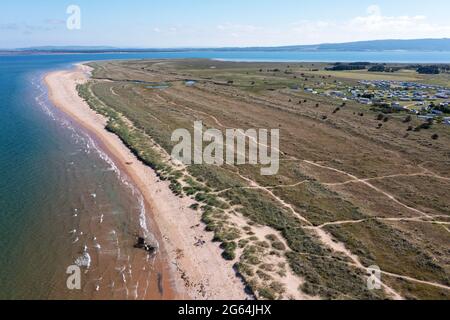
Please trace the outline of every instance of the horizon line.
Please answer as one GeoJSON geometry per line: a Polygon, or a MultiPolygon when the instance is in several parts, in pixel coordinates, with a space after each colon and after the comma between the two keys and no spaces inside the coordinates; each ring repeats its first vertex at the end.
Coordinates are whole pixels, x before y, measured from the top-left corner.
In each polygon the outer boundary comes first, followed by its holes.
{"type": "Polygon", "coordinates": [[[361,43],[370,42],[393,41],[403,42],[410,41],[450,40],[450,38],[445,37],[441,38],[423,38],[401,39],[389,38],[385,39],[365,40],[338,42],[328,42],[312,44],[298,44],[276,45],[265,45],[227,46],[189,46],[157,47],[124,46],[100,45],[38,45],[27,47],[0,48],[0,51],[15,51],[38,50],[41,48],[51,48],[49,49],[68,48],[89,49],[89,48],[93,49],[98,48],[98,50],[177,50],[200,49],[238,49],[261,48],[278,48],[301,47],[311,47],[327,45],[340,45],[361,43]]]}

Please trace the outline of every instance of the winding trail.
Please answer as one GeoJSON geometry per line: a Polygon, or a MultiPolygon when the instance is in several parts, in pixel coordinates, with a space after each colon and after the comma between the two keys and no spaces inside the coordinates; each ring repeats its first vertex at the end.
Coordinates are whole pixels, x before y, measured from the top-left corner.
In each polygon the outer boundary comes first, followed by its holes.
{"type": "Polygon", "coordinates": [[[304,160],[304,162],[314,166],[318,167],[339,173],[340,173],[349,177],[352,178],[353,181],[362,183],[363,184],[384,195],[388,198],[390,199],[401,206],[426,217],[430,219],[432,219],[432,217],[428,214],[424,212],[417,209],[411,207],[403,203],[396,199],[393,195],[386,192],[373,185],[364,179],[361,179],[347,172],[334,168],[323,165],[321,165],[312,161],[304,160]]]}
{"type": "Polygon", "coordinates": [[[388,218],[378,217],[375,217],[371,218],[356,220],[347,220],[331,222],[325,223],[321,225],[314,227],[306,227],[312,229],[317,228],[322,229],[325,227],[330,226],[350,224],[357,224],[375,220],[381,221],[402,222],[416,222],[433,224],[442,225],[450,225],[450,222],[439,221],[431,220],[427,221],[420,217],[406,218],[388,218]]]}
{"type": "MultiPolygon", "coordinates": [[[[368,268],[363,265],[360,261],[358,256],[354,255],[351,251],[347,249],[343,243],[336,240],[331,234],[320,228],[314,228],[312,223],[295,210],[292,205],[287,203],[276,195],[266,187],[260,186],[257,182],[246,177],[238,173],[239,176],[250,184],[251,186],[261,190],[267,193],[274,199],[285,207],[289,209],[298,219],[305,223],[309,226],[303,226],[302,228],[313,231],[318,237],[320,241],[334,252],[343,254],[345,256],[350,259],[353,263],[352,265],[356,267],[366,273],[368,268]]],[[[396,300],[402,300],[403,298],[399,293],[389,286],[383,283],[382,285],[386,292],[391,295],[392,298],[396,300]]]]}
{"type": "MultiPolygon", "coordinates": [[[[366,274],[367,268],[361,262],[359,257],[346,248],[344,243],[337,241],[331,234],[324,230],[325,226],[363,223],[370,220],[395,221],[413,221],[427,223],[435,223],[441,225],[448,233],[450,230],[444,225],[449,225],[450,222],[434,221],[434,217],[425,212],[409,206],[398,200],[394,195],[382,190],[369,182],[372,181],[390,178],[420,176],[427,176],[449,181],[450,179],[436,174],[425,168],[418,166],[424,171],[410,174],[398,174],[372,178],[361,179],[350,173],[311,161],[298,159],[289,155],[289,161],[300,161],[316,167],[336,172],[344,175],[350,178],[351,180],[339,183],[320,183],[325,186],[336,186],[354,183],[361,183],[382,194],[397,204],[419,215],[419,217],[409,218],[372,218],[357,220],[350,220],[325,223],[319,226],[315,226],[306,218],[301,213],[297,212],[293,205],[288,203],[276,195],[272,190],[278,188],[287,188],[296,187],[309,181],[305,180],[291,185],[281,185],[265,187],[260,185],[255,181],[242,175],[238,171],[236,174],[248,183],[249,187],[234,187],[245,189],[258,189],[268,194],[284,208],[289,210],[301,221],[307,225],[301,228],[313,231],[324,245],[331,249],[334,252],[342,254],[352,262],[348,264],[363,270],[366,274]],[[430,221],[423,220],[428,218],[430,221]]],[[[200,110],[196,110],[176,102],[164,98],[157,94],[158,98],[173,106],[184,109],[195,114],[202,114],[212,119],[216,125],[223,129],[227,128],[216,117],[206,112],[200,110]]],[[[383,274],[393,277],[436,287],[443,289],[450,290],[450,287],[438,283],[416,279],[411,277],[382,271],[383,274]]],[[[395,299],[404,299],[401,295],[392,288],[383,283],[384,290],[395,299]]],[[[266,147],[270,147],[260,143],[252,137],[248,137],[257,144],[266,147]]],[[[229,188],[215,193],[216,195],[235,188],[229,188]]],[[[280,154],[285,155],[279,148],[278,151],[280,154]]],[[[175,96],[178,100],[184,97],[175,96]]]]}
{"type": "Polygon", "coordinates": [[[432,171],[427,168],[424,167],[425,163],[419,165],[419,168],[423,169],[426,172],[428,172],[428,176],[434,177],[435,178],[444,180],[449,181],[450,181],[450,178],[439,175],[432,171]]]}
{"type": "Polygon", "coordinates": [[[266,187],[261,186],[255,181],[248,178],[244,176],[239,173],[237,173],[237,175],[249,183],[253,188],[261,190],[267,193],[274,199],[282,205],[283,207],[288,209],[303,222],[311,226],[314,225],[304,217],[298,212],[294,209],[293,205],[286,203],[284,200],[277,196],[270,190],[266,187]]]}
{"type": "Polygon", "coordinates": [[[383,271],[381,271],[382,274],[397,278],[410,281],[411,282],[413,282],[427,285],[443,289],[448,290],[450,290],[450,287],[445,285],[434,282],[421,280],[417,279],[407,276],[401,275],[383,271]]]}
{"type": "MultiPolygon", "coordinates": [[[[242,175],[243,174],[237,173],[239,177],[249,183],[250,187],[240,187],[244,189],[257,189],[267,193],[285,208],[292,212],[299,220],[307,224],[302,228],[313,230],[317,235],[322,243],[334,251],[344,255],[352,261],[354,266],[367,272],[367,268],[360,262],[359,257],[353,254],[346,248],[344,244],[339,242],[330,234],[322,228],[328,225],[352,223],[361,223],[371,219],[365,219],[354,221],[340,221],[323,225],[315,228],[312,223],[301,214],[295,210],[293,206],[274,194],[272,190],[278,188],[283,188],[296,187],[309,181],[305,180],[291,185],[279,185],[271,187],[265,187],[260,185],[255,181],[242,175]]],[[[396,199],[394,195],[384,191],[370,183],[369,181],[406,176],[430,176],[441,179],[450,180],[449,178],[439,176],[423,168],[424,171],[411,174],[400,174],[374,178],[361,179],[347,172],[311,161],[298,159],[291,156],[289,160],[301,161],[320,168],[330,170],[348,176],[351,180],[343,183],[333,184],[322,184],[325,185],[336,185],[354,183],[362,183],[374,190],[382,194],[399,205],[418,214],[423,217],[432,220],[430,223],[436,223],[441,225],[449,233],[449,229],[444,226],[445,222],[434,221],[432,216],[415,208],[409,206],[396,199]]],[[[391,273],[383,272],[384,274],[418,283],[427,284],[432,286],[446,289],[450,289],[449,287],[437,283],[420,280],[410,277],[391,273]]],[[[209,117],[221,128],[226,128],[216,117],[208,113],[177,104],[173,102],[168,102],[173,105],[184,108],[192,112],[197,112],[209,117]]],[[[383,283],[384,289],[395,299],[404,299],[401,295],[392,288],[383,283]]],[[[394,221],[408,221],[407,218],[388,218],[379,220],[394,221]]],[[[419,218],[413,218],[409,221],[427,222],[419,218]]],[[[217,192],[222,193],[233,188],[217,192]]],[[[280,149],[280,154],[285,155],[280,149]]],[[[257,141],[255,141],[259,145],[263,145],[257,141]]],[[[262,146],[268,147],[266,144],[262,146]]]]}
{"type": "Polygon", "coordinates": [[[323,185],[330,186],[340,186],[349,184],[354,183],[358,183],[372,181],[386,179],[390,178],[403,177],[424,176],[429,176],[424,173],[425,172],[419,172],[421,173],[405,174],[400,174],[390,175],[378,177],[370,178],[358,179],[354,179],[343,182],[335,183],[322,183],[323,185]]]}

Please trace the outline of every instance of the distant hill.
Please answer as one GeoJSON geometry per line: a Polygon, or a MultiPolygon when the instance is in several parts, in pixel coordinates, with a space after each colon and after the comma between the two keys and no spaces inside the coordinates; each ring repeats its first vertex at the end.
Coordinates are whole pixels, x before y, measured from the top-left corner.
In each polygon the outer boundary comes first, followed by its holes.
{"type": "Polygon", "coordinates": [[[105,51],[116,50],[117,48],[109,46],[38,46],[40,47],[36,47],[22,48],[16,49],[16,51],[26,51],[31,52],[29,51],[50,52],[75,52],[96,51],[105,51]]]}
{"type": "Polygon", "coordinates": [[[295,46],[290,46],[278,47],[277,50],[298,51],[450,51],[450,38],[445,38],[443,39],[426,39],[404,40],[386,40],[364,41],[343,43],[295,46]]]}
{"type": "Polygon", "coordinates": [[[77,52],[81,53],[116,52],[167,52],[202,51],[264,51],[268,52],[273,51],[296,51],[300,52],[329,51],[425,51],[443,51],[450,52],[450,38],[445,38],[441,39],[426,39],[404,40],[385,40],[365,41],[342,43],[333,43],[313,45],[299,45],[271,47],[235,47],[213,48],[167,48],[163,49],[149,48],[119,48],[104,46],[48,46],[25,48],[14,50],[22,52],[77,52]]]}

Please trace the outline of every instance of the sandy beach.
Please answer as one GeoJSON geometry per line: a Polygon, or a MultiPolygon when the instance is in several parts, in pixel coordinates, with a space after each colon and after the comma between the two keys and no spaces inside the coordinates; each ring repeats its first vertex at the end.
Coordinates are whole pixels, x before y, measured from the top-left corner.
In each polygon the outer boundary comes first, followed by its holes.
{"type": "Polygon", "coordinates": [[[221,250],[218,244],[212,242],[213,234],[204,231],[204,226],[201,222],[201,214],[188,208],[194,202],[186,198],[181,199],[172,193],[167,182],[160,181],[154,171],[139,161],[121,141],[118,137],[105,129],[106,119],[92,110],[78,94],[76,85],[89,80],[90,68],[84,65],[77,65],[74,70],[53,72],[46,75],[45,82],[49,91],[49,97],[53,104],[81,126],[99,142],[104,151],[108,153],[117,165],[130,179],[140,191],[145,198],[147,210],[147,219],[160,245],[159,256],[163,268],[167,274],[163,282],[164,289],[167,293],[165,297],[171,299],[216,299],[235,300],[248,298],[244,290],[244,284],[236,275],[230,262],[225,261],[221,256],[221,250]],[[197,246],[199,241],[205,245],[197,246]]]}

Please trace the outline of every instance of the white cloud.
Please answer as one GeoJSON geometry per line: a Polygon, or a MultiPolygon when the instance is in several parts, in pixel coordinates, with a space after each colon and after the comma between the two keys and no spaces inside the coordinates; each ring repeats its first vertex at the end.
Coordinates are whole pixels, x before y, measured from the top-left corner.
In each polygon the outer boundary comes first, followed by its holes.
{"type": "MultiPolygon", "coordinates": [[[[225,23],[217,26],[213,38],[222,44],[227,45],[278,45],[313,44],[335,42],[346,42],[366,40],[389,39],[433,38],[450,37],[450,23],[445,25],[435,23],[427,17],[422,15],[412,16],[405,15],[397,16],[385,15],[379,5],[373,4],[366,9],[366,14],[342,21],[324,20],[301,20],[284,27],[263,27],[252,25],[225,23]]],[[[205,34],[212,34],[215,30],[207,30],[205,34]]]]}
{"type": "Polygon", "coordinates": [[[308,43],[336,42],[383,39],[396,39],[431,38],[450,37],[450,24],[444,25],[437,24],[431,21],[428,17],[420,15],[414,16],[391,16],[383,15],[381,8],[377,5],[372,5],[367,8],[367,15],[355,17],[349,20],[341,22],[309,21],[301,21],[294,26],[292,30],[297,33],[300,39],[308,43]]]}
{"type": "Polygon", "coordinates": [[[349,31],[353,30],[379,36],[406,36],[415,37],[425,35],[432,37],[438,33],[446,31],[450,33],[450,26],[441,26],[431,23],[426,16],[382,16],[381,9],[377,6],[372,6],[368,8],[369,15],[365,16],[357,17],[344,24],[343,28],[348,29],[349,31]]]}
{"type": "Polygon", "coordinates": [[[436,38],[450,37],[450,23],[436,23],[432,18],[421,15],[391,15],[385,14],[380,6],[374,4],[366,8],[366,13],[343,20],[302,20],[295,22],[286,21],[283,25],[257,25],[226,22],[210,27],[187,25],[175,25],[153,28],[153,36],[146,35],[146,41],[152,45],[157,42],[162,46],[200,46],[204,47],[211,46],[264,46],[310,44],[346,42],[366,40],[391,39],[436,38]]]}

